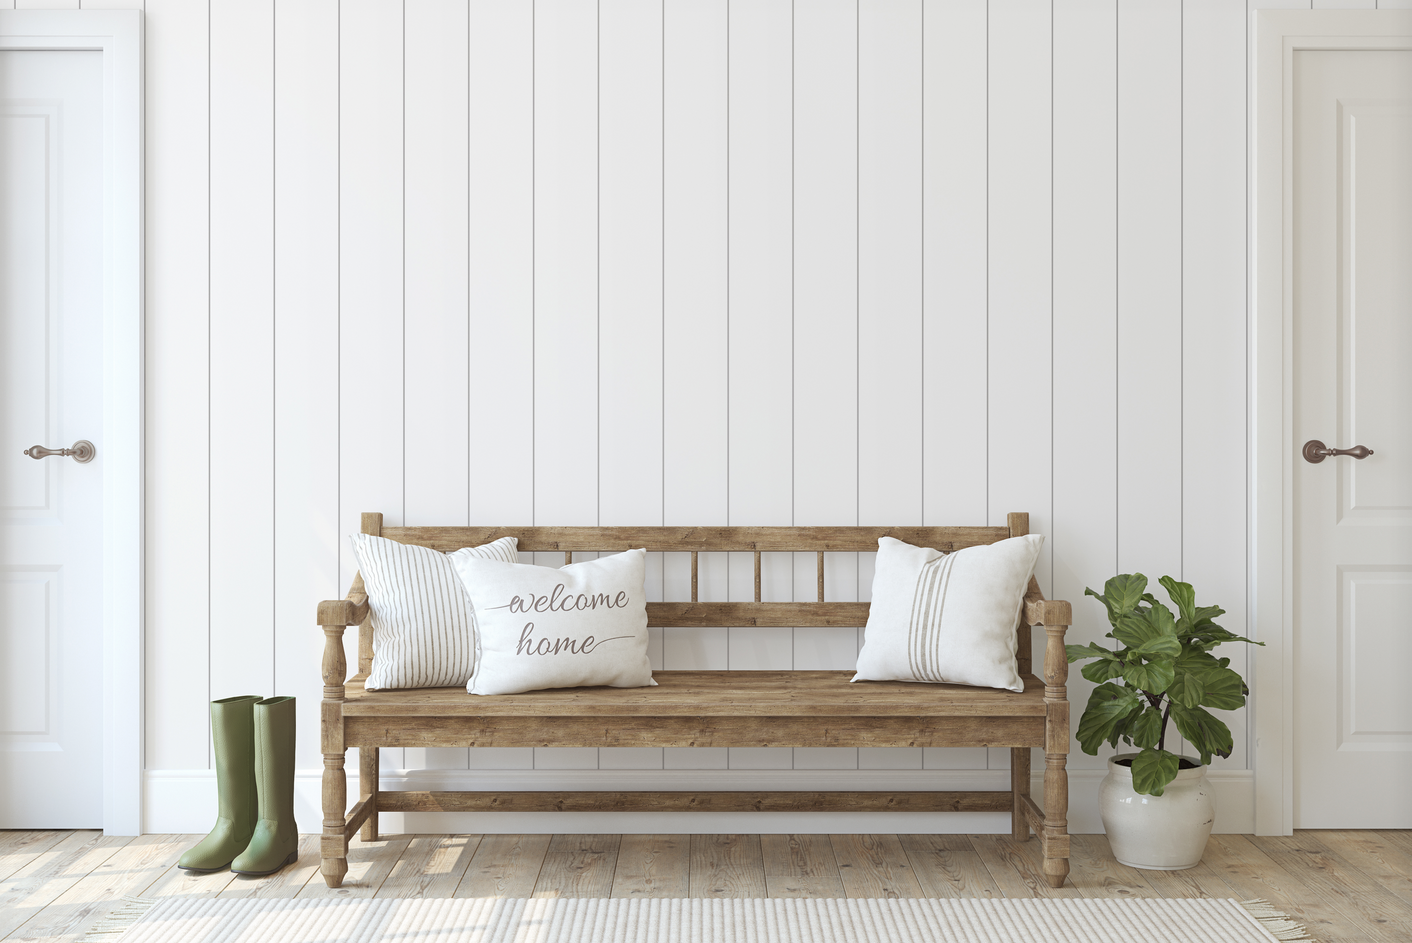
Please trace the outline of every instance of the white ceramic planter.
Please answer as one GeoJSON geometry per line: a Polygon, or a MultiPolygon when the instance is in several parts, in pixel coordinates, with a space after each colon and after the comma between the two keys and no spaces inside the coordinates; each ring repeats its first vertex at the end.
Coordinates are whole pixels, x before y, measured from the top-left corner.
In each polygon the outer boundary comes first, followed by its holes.
{"type": "MultiPolygon", "coordinates": [[[[1108,760],[1108,774],[1100,786],[1099,800],[1100,814],[1114,854],[1118,861],[1131,867],[1154,870],[1180,870],[1194,867],[1200,862],[1214,822],[1215,811],[1214,792],[1204,766],[1180,771],[1159,797],[1137,793],[1133,786],[1130,766],[1118,765],[1117,760],[1130,759],[1138,754],[1121,754],[1108,760]]],[[[1183,757],[1193,763],[1200,763],[1196,758],[1183,757]]]]}

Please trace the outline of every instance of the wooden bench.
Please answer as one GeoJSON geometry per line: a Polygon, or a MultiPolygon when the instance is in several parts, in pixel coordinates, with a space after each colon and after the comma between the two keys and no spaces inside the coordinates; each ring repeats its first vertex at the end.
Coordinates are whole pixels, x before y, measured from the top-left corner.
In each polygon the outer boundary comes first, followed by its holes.
{"type": "MultiPolygon", "coordinates": [[[[655,687],[558,689],[505,696],[471,696],[462,688],[364,691],[374,654],[367,598],[359,575],[345,599],[321,602],[317,615],[326,637],[322,668],[321,749],[324,759],[321,871],[328,886],[339,887],[347,871],[347,843],[360,828],[363,841],[376,841],[379,811],[1009,811],[1015,841],[1040,836],[1046,880],[1058,888],[1069,871],[1067,758],[1070,728],[1064,636],[1071,619],[1069,602],[1045,600],[1032,579],[1017,628],[1019,673],[1026,683],[1024,693],[957,685],[880,682],[849,683],[852,671],[657,671],[655,687]],[[1007,791],[933,792],[427,792],[379,790],[379,755],[381,747],[826,747],[1011,747],[1011,788],[1007,791]],[[1045,749],[1045,809],[1030,799],[1030,750],[1045,749]],[[348,811],[344,752],[359,747],[359,801],[348,811]],[[1045,626],[1044,684],[1033,676],[1029,625],[1045,626]],[[359,625],[358,673],[348,679],[342,636],[349,625],[359,625]]],[[[382,514],[363,514],[362,531],[446,552],[512,535],[522,551],[580,552],[646,550],[691,553],[691,601],[646,604],[650,627],[857,627],[867,623],[868,603],[824,601],[824,553],[874,551],[881,535],[950,552],[1028,533],[1028,514],[1008,516],[1008,527],[382,527],[382,514]],[[754,602],[697,602],[697,553],[754,552],[754,602]],[[761,552],[815,552],[818,571],[817,602],[761,602],[761,552]]]]}

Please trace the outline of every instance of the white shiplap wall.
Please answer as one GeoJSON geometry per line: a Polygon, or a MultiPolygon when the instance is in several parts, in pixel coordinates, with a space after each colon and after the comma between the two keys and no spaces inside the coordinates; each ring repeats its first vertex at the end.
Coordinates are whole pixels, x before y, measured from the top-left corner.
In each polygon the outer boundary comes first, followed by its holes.
{"type": "MultiPolygon", "coordinates": [[[[825,0],[147,0],[147,757],[156,789],[208,768],[207,700],[239,693],[297,694],[302,704],[299,767],[317,768],[318,599],[342,595],[352,571],[345,539],[363,510],[382,510],[388,523],[701,524],[995,523],[1022,509],[1049,539],[1037,574],[1048,593],[1076,601],[1075,641],[1102,636],[1101,614],[1081,593],[1121,569],[1183,576],[1245,629],[1246,5],[1240,0],[825,0]]],[[[1005,766],[1008,751],[961,750],[389,750],[383,767],[522,770],[517,781],[569,784],[639,768],[689,789],[707,769],[724,770],[833,770],[879,786],[906,769],[979,770],[1005,766]]],[[[801,668],[851,666],[856,630],[669,631],[653,643],[662,667],[801,668]]],[[[746,598],[749,560],[703,560],[703,598],[746,598]]],[[[868,598],[867,557],[831,561],[834,598],[868,598]]],[[[766,562],[767,599],[795,592],[794,562],[784,554],[766,562]]],[[[683,594],[685,566],[669,557],[652,573],[652,593],[683,594]]],[[[1228,768],[1248,768],[1244,718],[1228,768]]],[[[1075,718],[1089,688],[1074,672],[1075,718]]],[[[802,593],[812,581],[812,559],[797,569],[802,593]]],[[[1102,765],[1076,751],[1071,769],[1102,765]]]]}

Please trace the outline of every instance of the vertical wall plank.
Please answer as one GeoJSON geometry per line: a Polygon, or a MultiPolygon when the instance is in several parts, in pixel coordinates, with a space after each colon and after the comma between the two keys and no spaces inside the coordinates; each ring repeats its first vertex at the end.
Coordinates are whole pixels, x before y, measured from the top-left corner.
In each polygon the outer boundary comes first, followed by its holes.
{"type": "MultiPolygon", "coordinates": [[[[1042,0],[998,0],[989,5],[988,317],[988,523],[1003,523],[1009,511],[1028,510],[1032,532],[1048,534],[1052,519],[1052,112],[1052,26],[1050,5],[1042,0]]],[[[1034,568],[1041,587],[1049,591],[1053,544],[1048,542],[1034,568]]],[[[990,750],[990,767],[1008,767],[1009,750],[990,750]]]]}
{"type": "Polygon", "coordinates": [[[274,554],[274,363],[273,332],[274,4],[217,0],[211,4],[211,154],[211,264],[210,384],[211,442],[211,580],[215,599],[239,588],[241,606],[211,606],[211,697],[215,699],[248,693],[267,694],[274,683],[273,580],[274,554]]]}
{"type": "Polygon", "coordinates": [[[340,6],[340,295],[340,547],[344,563],[341,584],[347,584],[354,570],[345,535],[358,532],[362,511],[380,511],[387,525],[404,521],[404,337],[403,20],[402,5],[366,0],[346,0],[340,6]]]}
{"type": "Polygon", "coordinates": [[[923,162],[923,33],[922,0],[860,0],[858,48],[858,431],[858,524],[922,522],[922,410],[923,162]]]}
{"type": "MultiPolygon", "coordinates": [[[[727,109],[728,65],[727,0],[669,0],[664,4],[663,247],[663,521],[668,524],[726,524],[728,520],[728,190],[727,109]]],[[[670,669],[726,667],[726,629],[677,629],[663,631],[663,665],[670,669]]],[[[726,556],[705,553],[698,558],[698,593],[701,600],[727,599],[726,556]]],[[[690,599],[690,556],[672,553],[664,560],[665,599],[690,599]]],[[[667,749],[667,766],[725,768],[726,750],[667,749]]]]}
{"type": "Polygon", "coordinates": [[[405,0],[405,126],[405,363],[405,510],[407,524],[469,524],[469,405],[471,385],[468,342],[469,135],[468,6],[455,0],[405,0]]]}
{"type": "Polygon", "coordinates": [[[208,765],[209,631],[210,577],[208,524],[210,449],[208,382],[209,318],[209,110],[208,7],[175,0],[152,0],[146,19],[145,233],[145,524],[146,530],[145,761],[147,768],[198,769],[208,765]]]}
{"type": "MultiPolygon", "coordinates": [[[[858,48],[859,237],[858,384],[858,523],[922,522],[923,366],[922,330],[923,236],[923,5],[922,0],[860,0],[858,48]]],[[[858,765],[871,768],[921,768],[921,749],[861,749],[858,765]]]]}
{"type": "MultiPolygon", "coordinates": [[[[859,369],[859,265],[858,0],[826,0],[794,7],[794,524],[856,524],[858,519],[859,369]]],[[[849,667],[856,662],[856,630],[797,628],[793,630],[792,667],[849,667]]],[[[856,749],[795,752],[795,763],[815,768],[856,768],[856,749]]],[[[813,599],[816,594],[816,557],[807,553],[794,555],[794,599],[813,599]]],[[[856,569],[856,554],[833,555],[834,568],[856,569]]],[[[856,573],[836,573],[835,585],[849,583],[848,596],[856,594],[856,573]]]]}
{"type": "MultiPolygon", "coordinates": [[[[347,589],[338,583],[338,526],[337,467],[327,459],[338,454],[338,104],[338,5],[336,0],[285,0],[275,9],[275,173],[274,177],[275,323],[274,348],[275,384],[275,693],[296,696],[301,704],[297,767],[319,767],[317,701],[323,696],[319,665],[323,644],[313,616],[319,600],[341,597],[347,589]]],[[[356,632],[348,632],[344,642],[351,656],[356,654],[356,632]]]]}
{"type": "Polygon", "coordinates": [[[793,418],[792,173],[792,10],[788,0],[756,0],[731,6],[729,26],[729,175],[729,366],[730,400],[729,426],[730,524],[789,525],[793,507],[793,418]]]}
{"type": "MultiPolygon", "coordinates": [[[[1117,86],[1116,5],[1114,0],[1069,0],[1054,7],[1054,513],[1053,526],[1053,596],[1073,602],[1075,625],[1069,632],[1077,643],[1102,640],[1109,627],[1101,605],[1082,596],[1085,586],[1101,590],[1104,580],[1117,573],[1117,366],[1116,233],[1117,86]]],[[[1092,686],[1075,671],[1070,676],[1070,700],[1084,705],[1092,686]]],[[[1070,756],[1071,768],[1101,768],[1106,760],[1087,757],[1075,747],[1070,756]]]]}
{"type": "Polygon", "coordinates": [[[1180,578],[1182,501],[1181,464],[1182,302],[1181,173],[1182,143],[1181,0],[1120,0],[1118,10],[1119,101],[1118,106],[1118,380],[1119,384],[1118,519],[1118,567],[1125,572],[1144,572],[1154,584],[1165,573],[1180,578]]]}
{"type": "Polygon", "coordinates": [[[794,16],[793,200],[794,399],[793,522],[800,525],[857,523],[858,490],[858,130],[857,0],[821,0],[796,6],[794,16]]]}
{"type": "Polygon", "coordinates": [[[728,59],[727,0],[667,0],[664,6],[663,255],[664,522],[670,524],[726,524],[728,507],[727,434],[728,177],[727,122],[728,59]]]}
{"type": "Polygon", "coordinates": [[[988,304],[987,249],[987,100],[985,90],[988,25],[986,0],[924,0],[922,30],[923,52],[923,389],[922,393],[923,515],[925,524],[987,524],[987,308],[988,304]]]}
{"type": "Polygon", "coordinates": [[[469,517],[475,523],[533,519],[534,242],[534,8],[532,0],[489,0],[470,5],[469,42],[469,282],[471,373],[469,517]]]}
{"type": "MultiPolygon", "coordinates": [[[[1183,273],[1183,441],[1193,447],[1182,449],[1183,523],[1183,579],[1193,584],[1203,605],[1219,604],[1227,610],[1220,623],[1237,635],[1246,635],[1246,427],[1244,418],[1246,346],[1246,256],[1245,97],[1232,92],[1242,87],[1246,76],[1245,11],[1241,0],[1186,0],[1183,17],[1183,273]]],[[[1224,766],[1245,769],[1248,763],[1246,716],[1228,717],[1236,748],[1224,766]]],[[[1249,646],[1229,644],[1218,651],[1249,679],[1249,646]]]]}
{"type": "Polygon", "coordinates": [[[598,233],[598,23],[596,7],[567,0],[545,0],[535,6],[535,223],[534,432],[535,522],[585,526],[598,523],[599,334],[598,233]]]}
{"type": "Polygon", "coordinates": [[[599,517],[602,524],[661,524],[663,511],[663,16],[660,0],[605,0],[600,5],[599,62],[599,262],[600,336],[599,517]]]}

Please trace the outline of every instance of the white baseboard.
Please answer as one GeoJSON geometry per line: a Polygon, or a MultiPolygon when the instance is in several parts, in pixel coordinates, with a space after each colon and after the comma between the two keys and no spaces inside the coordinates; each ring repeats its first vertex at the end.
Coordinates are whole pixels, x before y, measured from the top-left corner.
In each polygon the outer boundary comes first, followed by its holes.
{"type": "MultiPolygon", "coordinates": [[[[1010,833],[1009,813],[822,813],[548,813],[381,813],[380,830],[387,833],[545,834],[549,833],[666,834],[705,833],[857,833],[968,834],[1010,833]]],[[[844,790],[1004,790],[1010,785],[1008,771],[746,770],[541,770],[537,771],[389,770],[380,778],[381,788],[392,790],[574,791],[579,790],[655,791],[844,790]]],[[[202,833],[212,826],[216,807],[215,773],[210,770],[150,770],[145,773],[144,826],[145,833],[202,833]]],[[[1250,834],[1254,829],[1254,774],[1247,770],[1217,770],[1208,774],[1217,794],[1216,832],[1250,834]]],[[[1103,832],[1097,812],[1097,794],[1104,770],[1073,770],[1069,772],[1070,791],[1069,830],[1077,835],[1103,832]]],[[[321,768],[297,771],[294,796],[300,832],[321,832],[321,768]]],[[[357,773],[348,777],[350,803],[357,800],[357,773]]],[[[1043,795],[1042,775],[1035,775],[1031,790],[1037,798],[1043,795]]]]}

